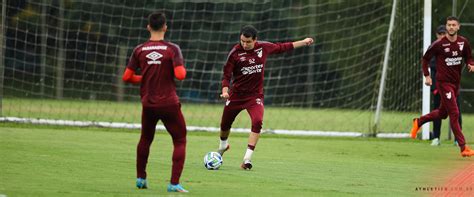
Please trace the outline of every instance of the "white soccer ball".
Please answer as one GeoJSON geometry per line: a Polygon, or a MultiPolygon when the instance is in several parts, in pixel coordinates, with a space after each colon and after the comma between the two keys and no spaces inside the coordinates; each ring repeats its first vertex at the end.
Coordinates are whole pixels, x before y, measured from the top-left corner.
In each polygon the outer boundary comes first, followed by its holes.
{"type": "Polygon", "coordinates": [[[204,166],[209,170],[217,170],[222,165],[223,161],[222,156],[217,152],[208,152],[204,157],[204,166]]]}

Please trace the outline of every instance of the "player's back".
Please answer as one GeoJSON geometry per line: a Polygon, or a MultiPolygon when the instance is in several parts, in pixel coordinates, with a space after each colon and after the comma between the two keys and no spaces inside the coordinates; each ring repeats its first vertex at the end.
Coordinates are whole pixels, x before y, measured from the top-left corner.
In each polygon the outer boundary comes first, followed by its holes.
{"type": "Polygon", "coordinates": [[[174,78],[174,67],[184,65],[182,54],[178,45],[162,40],[160,41],[148,41],[140,45],[135,49],[129,64],[132,63],[132,59],[135,58],[139,61],[135,61],[137,65],[141,70],[142,78],[140,93],[143,106],[152,107],[158,107],[172,105],[179,103],[179,100],[177,96],[174,78]]]}

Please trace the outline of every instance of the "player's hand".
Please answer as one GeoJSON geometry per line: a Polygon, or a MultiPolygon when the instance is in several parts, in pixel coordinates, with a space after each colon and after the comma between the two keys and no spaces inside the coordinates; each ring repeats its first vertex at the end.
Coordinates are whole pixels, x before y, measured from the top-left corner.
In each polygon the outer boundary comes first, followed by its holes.
{"type": "Polygon", "coordinates": [[[312,44],[313,44],[314,40],[311,38],[306,38],[302,41],[304,42],[306,46],[308,46],[312,44]]]}
{"type": "Polygon", "coordinates": [[[430,76],[426,76],[425,79],[425,85],[430,86],[432,85],[432,80],[430,76]]]}
{"type": "Polygon", "coordinates": [[[230,97],[228,93],[226,91],[224,94],[223,92],[220,96],[221,99],[226,100],[230,97]]]}
{"type": "Polygon", "coordinates": [[[468,68],[469,72],[474,72],[474,65],[468,64],[468,68]]]}

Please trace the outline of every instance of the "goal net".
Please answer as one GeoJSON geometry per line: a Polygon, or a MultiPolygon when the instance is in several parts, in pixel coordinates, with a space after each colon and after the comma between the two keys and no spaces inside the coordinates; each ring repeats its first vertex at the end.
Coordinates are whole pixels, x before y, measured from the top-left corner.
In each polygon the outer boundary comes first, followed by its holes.
{"type": "MultiPolygon", "coordinates": [[[[247,0],[191,1],[180,0],[160,1],[141,1],[107,0],[90,1],[78,0],[56,1],[50,0],[26,1],[2,1],[2,63],[0,68],[2,73],[1,115],[4,120],[26,120],[32,122],[65,124],[69,122],[80,124],[99,123],[135,127],[140,121],[141,109],[138,86],[122,83],[121,77],[128,59],[134,47],[148,39],[149,35],[146,29],[147,15],[154,11],[165,11],[169,20],[165,39],[180,45],[188,72],[187,80],[176,83],[187,125],[198,130],[218,131],[224,103],[218,99],[221,88],[222,69],[231,47],[239,41],[239,30],[243,25],[251,24],[259,30],[258,39],[273,42],[296,41],[310,36],[316,40],[314,45],[283,54],[270,56],[265,67],[265,105],[264,130],[268,132],[286,130],[296,133],[302,131],[321,131],[354,132],[364,134],[374,132],[407,132],[410,126],[410,119],[421,112],[421,83],[420,60],[422,53],[422,3],[418,1],[404,1],[397,6],[389,59],[380,128],[373,132],[374,113],[377,100],[393,2],[384,0],[348,0],[332,1],[328,0],[252,1],[247,0]]],[[[232,127],[248,130],[250,124],[247,112],[242,112],[232,127]]]]}

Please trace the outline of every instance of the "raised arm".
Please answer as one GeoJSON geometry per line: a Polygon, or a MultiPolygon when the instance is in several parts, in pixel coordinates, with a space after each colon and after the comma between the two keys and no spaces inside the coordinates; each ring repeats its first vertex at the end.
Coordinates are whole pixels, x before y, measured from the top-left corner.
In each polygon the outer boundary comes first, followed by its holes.
{"type": "Polygon", "coordinates": [[[305,39],[293,42],[292,45],[293,43],[293,48],[297,48],[305,46],[309,46],[310,45],[315,41],[311,38],[305,38],[305,39]]]}

